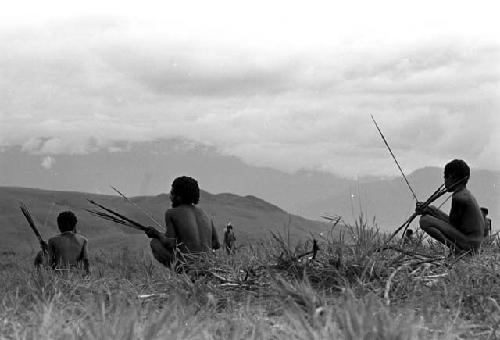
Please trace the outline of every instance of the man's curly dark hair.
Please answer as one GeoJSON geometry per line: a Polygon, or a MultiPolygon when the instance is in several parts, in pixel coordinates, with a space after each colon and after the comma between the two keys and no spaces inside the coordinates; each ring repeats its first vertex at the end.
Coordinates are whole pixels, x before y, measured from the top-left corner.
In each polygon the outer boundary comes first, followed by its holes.
{"type": "Polygon", "coordinates": [[[57,218],[57,222],[59,230],[62,232],[73,231],[77,223],[77,218],[73,212],[69,211],[65,211],[65,212],[60,213],[57,218]]]}
{"type": "Polygon", "coordinates": [[[457,180],[464,179],[461,183],[465,184],[468,182],[470,175],[470,169],[466,162],[460,159],[455,159],[446,164],[444,171],[445,176],[451,176],[457,180]]]}
{"type": "Polygon", "coordinates": [[[182,176],[175,179],[172,184],[172,193],[177,196],[179,196],[184,204],[198,204],[199,200],[200,194],[198,183],[194,178],[186,176],[182,176]]]}

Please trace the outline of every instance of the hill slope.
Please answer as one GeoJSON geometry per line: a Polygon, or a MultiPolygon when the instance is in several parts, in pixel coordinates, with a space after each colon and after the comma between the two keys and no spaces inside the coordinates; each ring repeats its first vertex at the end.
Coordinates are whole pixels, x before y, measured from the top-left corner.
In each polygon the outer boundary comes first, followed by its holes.
{"type": "MultiPolygon", "coordinates": [[[[103,220],[89,214],[85,209],[94,208],[86,199],[92,199],[146,225],[155,225],[146,216],[130,203],[117,196],[101,195],[77,192],[54,191],[26,188],[0,187],[0,250],[34,249],[38,247],[36,240],[19,209],[19,201],[26,203],[43,237],[47,238],[57,232],[56,219],[58,213],[65,210],[73,210],[79,219],[77,229],[89,238],[91,247],[95,249],[124,246],[134,248],[147,247],[148,240],[141,232],[103,220]]],[[[270,231],[283,232],[287,225],[293,240],[306,237],[311,233],[317,233],[329,229],[326,224],[291,215],[278,207],[253,196],[244,197],[231,194],[219,194],[215,195],[202,191],[199,205],[213,218],[221,240],[225,224],[229,221],[235,226],[235,233],[239,242],[244,243],[253,242],[268,236],[270,231]]],[[[164,225],[163,214],[170,205],[169,195],[163,194],[155,196],[143,196],[131,198],[134,203],[151,213],[155,220],[164,225]]]]}

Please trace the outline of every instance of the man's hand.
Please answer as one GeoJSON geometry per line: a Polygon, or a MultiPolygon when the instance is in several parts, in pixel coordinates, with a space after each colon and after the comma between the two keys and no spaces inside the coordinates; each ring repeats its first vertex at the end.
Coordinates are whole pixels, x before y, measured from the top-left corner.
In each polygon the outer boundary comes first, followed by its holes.
{"type": "Polygon", "coordinates": [[[148,227],[145,231],[146,235],[150,238],[158,238],[160,234],[160,232],[154,228],[152,227],[148,227]]]}
{"type": "Polygon", "coordinates": [[[416,206],[415,213],[418,215],[423,215],[430,214],[431,212],[431,210],[428,205],[427,207],[425,204],[425,202],[416,202],[416,206]]]}
{"type": "Polygon", "coordinates": [[[47,242],[42,240],[40,243],[41,247],[43,252],[48,252],[48,246],[47,242]]]}

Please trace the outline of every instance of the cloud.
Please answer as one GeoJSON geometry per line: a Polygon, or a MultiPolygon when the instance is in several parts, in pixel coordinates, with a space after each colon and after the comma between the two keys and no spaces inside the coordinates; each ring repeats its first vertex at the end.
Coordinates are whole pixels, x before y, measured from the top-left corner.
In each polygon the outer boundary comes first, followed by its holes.
{"type": "Polygon", "coordinates": [[[53,166],[55,162],[55,158],[51,156],[45,156],[42,161],[41,164],[41,166],[47,170],[50,170],[53,166]]]}
{"type": "Polygon", "coordinates": [[[291,90],[294,85],[294,73],[290,71],[300,67],[295,60],[261,60],[245,51],[241,51],[221,48],[217,53],[213,53],[213,47],[182,44],[161,44],[153,48],[149,46],[136,47],[142,42],[128,42],[121,44],[116,44],[111,48],[103,48],[102,55],[104,60],[112,70],[119,72],[154,94],[159,95],[210,96],[219,97],[261,95],[270,95],[291,90]]]}
{"type": "Polygon", "coordinates": [[[150,31],[138,31],[131,21],[105,18],[56,23],[35,30],[27,29],[0,34],[0,145],[22,145],[23,151],[44,155],[87,153],[103,148],[118,150],[117,141],[141,141],[165,138],[184,138],[214,146],[224,153],[238,156],[251,163],[293,171],[304,168],[328,170],[350,176],[368,174],[393,174],[397,172],[368,114],[374,114],[391,146],[405,168],[410,170],[427,165],[441,165],[451,158],[465,157],[472,165],[500,169],[497,153],[500,126],[497,112],[500,108],[498,93],[500,86],[500,45],[492,42],[457,38],[413,41],[374,45],[372,41],[341,40],[325,45],[296,45],[258,46],[240,41],[203,40],[196,36],[150,31]]]}

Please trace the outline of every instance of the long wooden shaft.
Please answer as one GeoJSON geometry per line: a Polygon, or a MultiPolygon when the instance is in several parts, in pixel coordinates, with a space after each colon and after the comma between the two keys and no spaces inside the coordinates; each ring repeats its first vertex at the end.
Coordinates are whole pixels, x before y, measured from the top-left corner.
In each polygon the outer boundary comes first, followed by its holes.
{"type": "MultiPolygon", "coordinates": [[[[429,205],[447,192],[446,189],[443,189],[444,185],[441,185],[427,200],[424,204],[424,208],[425,207],[429,205]]],[[[418,216],[416,212],[415,212],[398,228],[391,235],[388,240],[386,240],[385,244],[389,243],[396,234],[402,229],[406,226],[408,225],[418,216]]]]}
{"type": "Polygon", "coordinates": [[[404,179],[413,196],[416,202],[418,199],[408,180],[401,167],[388,143],[386,139],[373,116],[372,114],[371,116],[372,120],[374,123],[383,141],[391,155],[404,179]]]}
{"type": "Polygon", "coordinates": [[[141,230],[145,231],[147,228],[141,224],[122,215],[110,209],[103,206],[104,205],[99,204],[92,200],[88,200],[91,204],[95,205],[106,211],[107,211],[112,214],[131,224],[135,226],[141,230]]]}
{"type": "Polygon", "coordinates": [[[31,216],[27,207],[22,201],[20,204],[20,208],[28,223],[38,240],[41,246],[43,251],[45,251],[44,247],[43,245],[47,243],[43,240],[43,239],[31,216]]]}
{"type": "Polygon", "coordinates": [[[137,204],[132,201],[126,196],[122,193],[116,188],[110,185],[111,188],[121,196],[121,197],[134,206],[150,219],[151,221],[159,227],[161,228],[165,228],[155,219],[154,219],[152,215],[144,209],[142,208],[137,204]]]}

